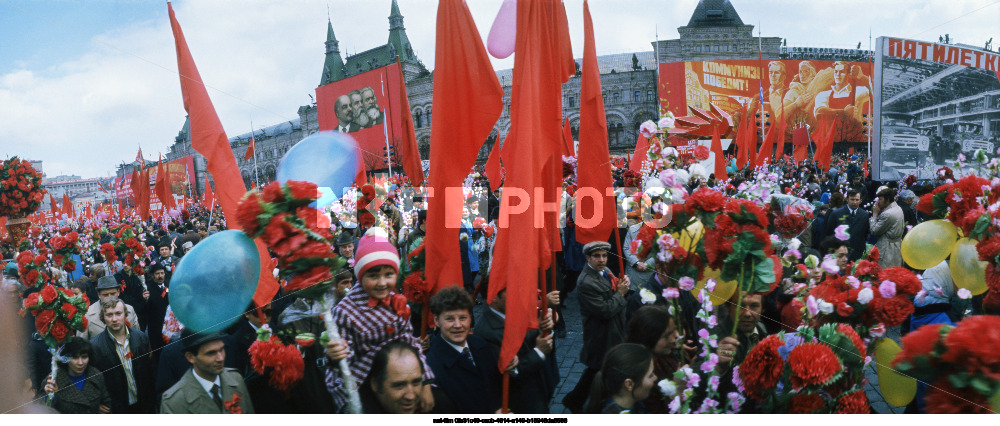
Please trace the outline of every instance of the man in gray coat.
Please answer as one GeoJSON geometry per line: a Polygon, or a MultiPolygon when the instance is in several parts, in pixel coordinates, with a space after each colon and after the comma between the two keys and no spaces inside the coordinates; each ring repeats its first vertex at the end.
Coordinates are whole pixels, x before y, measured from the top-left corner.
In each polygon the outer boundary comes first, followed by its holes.
{"type": "Polygon", "coordinates": [[[185,330],[182,334],[185,358],[193,366],[181,379],[163,394],[160,413],[173,414],[253,414],[254,410],[248,391],[242,377],[237,370],[224,367],[225,355],[224,344],[221,335],[217,333],[205,334],[195,333],[185,330]]]}
{"type": "Polygon", "coordinates": [[[629,292],[630,282],[628,275],[618,280],[606,266],[611,245],[603,241],[594,241],[584,245],[583,252],[588,261],[578,279],[577,287],[583,325],[584,340],[579,359],[587,366],[576,387],[563,398],[563,405],[576,414],[583,413],[583,407],[595,375],[600,370],[605,353],[612,347],[623,341],[625,335],[626,313],[627,308],[626,296],[629,292]]]}
{"type": "Polygon", "coordinates": [[[879,266],[883,268],[898,266],[902,266],[901,247],[901,241],[904,234],[905,226],[904,211],[895,203],[896,190],[888,187],[880,189],[877,193],[877,197],[870,220],[870,234],[878,238],[875,245],[880,253],[879,266]]]}

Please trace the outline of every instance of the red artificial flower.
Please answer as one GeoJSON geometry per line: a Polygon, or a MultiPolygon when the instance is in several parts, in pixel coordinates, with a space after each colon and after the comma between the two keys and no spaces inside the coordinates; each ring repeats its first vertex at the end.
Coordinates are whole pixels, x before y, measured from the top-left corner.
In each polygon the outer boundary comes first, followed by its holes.
{"type": "Polygon", "coordinates": [[[877,276],[881,273],[881,269],[877,262],[864,259],[858,261],[856,265],[855,271],[855,275],[860,278],[862,277],[877,276]]]}
{"type": "Polygon", "coordinates": [[[40,291],[41,299],[42,297],[43,304],[47,305],[52,303],[58,296],[58,293],[53,285],[49,284],[40,291]]]}
{"type": "Polygon", "coordinates": [[[331,247],[328,243],[310,239],[305,243],[301,245],[296,249],[279,258],[279,263],[283,268],[287,268],[296,260],[308,258],[331,258],[336,256],[331,247]]]}
{"type": "Polygon", "coordinates": [[[224,401],[224,406],[225,410],[232,414],[244,414],[241,407],[239,405],[242,399],[238,394],[234,393],[233,398],[229,401],[224,401]]]}
{"type": "Polygon", "coordinates": [[[978,242],[976,245],[980,260],[995,263],[999,254],[1000,256],[1000,236],[993,235],[988,237],[982,241],[978,242]]]}
{"type": "Polygon", "coordinates": [[[283,192],[281,186],[279,182],[272,182],[263,188],[261,197],[264,203],[279,203],[285,201],[283,192]]]}
{"type": "Polygon", "coordinates": [[[842,367],[841,362],[829,347],[820,343],[804,343],[795,347],[788,356],[788,362],[792,373],[790,377],[792,386],[797,389],[807,386],[824,386],[842,367]]]}
{"type": "Polygon", "coordinates": [[[63,267],[63,269],[67,272],[74,272],[76,269],[76,262],[74,261],[70,261],[66,263],[65,263],[63,267]]]}
{"type": "Polygon", "coordinates": [[[426,281],[422,279],[419,273],[413,273],[405,278],[402,285],[405,298],[413,301],[416,303],[422,304],[426,302],[429,297],[429,289],[426,281]]]}
{"type": "Polygon", "coordinates": [[[50,335],[55,339],[57,343],[63,343],[67,338],[70,330],[67,326],[65,321],[61,319],[56,319],[53,323],[50,330],[50,335]]]}
{"type": "Polygon", "coordinates": [[[246,233],[252,237],[256,237],[260,232],[260,223],[258,217],[265,213],[259,202],[260,198],[256,193],[250,192],[239,204],[236,213],[236,220],[239,225],[246,233]]]}
{"type": "Polygon", "coordinates": [[[365,228],[369,228],[374,225],[376,221],[374,216],[370,211],[365,210],[360,213],[358,218],[359,218],[359,225],[365,228]]]}
{"type": "Polygon", "coordinates": [[[765,399],[765,392],[772,390],[776,386],[784,368],[784,360],[776,350],[785,344],[778,335],[771,335],[762,340],[750,350],[739,371],[748,397],[761,402],[765,399]]]}
{"type": "Polygon", "coordinates": [[[944,340],[947,349],[941,357],[942,361],[964,368],[969,373],[986,375],[994,381],[1000,380],[1000,354],[997,350],[1000,345],[1000,317],[992,315],[979,315],[966,318],[947,334],[944,340]]]}
{"type": "Polygon", "coordinates": [[[304,371],[304,362],[301,353],[298,348],[293,345],[287,345],[278,353],[279,357],[273,366],[268,382],[273,387],[279,390],[286,391],[292,388],[296,383],[302,379],[304,371]]]}
{"type": "Polygon", "coordinates": [[[34,287],[37,283],[39,276],[39,272],[34,269],[30,269],[25,273],[24,280],[25,285],[29,287],[34,287]]]}
{"type": "Polygon", "coordinates": [[[774,221],[774,227],[782,237],[788,239],[796,237],[802,232],[804,231],[808,224],[804,217],[799,214],[778,215],[774,221]]]}
{"type": "Polygon", "coordinates": [[[902,344],[902,348],[891,363],[894,366],[905,361],[915,366],[917,357],[925,357],[929,359],[932,365],[937,364],[935,353],[937,345],[941,339],[941,330],[946,324],[929,324],[921,327],[903,336],[901,340],[902,344]]]}
{"type": "Polygon", "coordinates": [[[915,295],[921,290],[922,286],[920,279],[911,271],[902,267],[889,267],[879,272],[879,280],[887,280],[895,283],[897,294],[915,295]]]}
{"type": "Polygon", "coordinates": [[[73,318],[77,312],[77,307],[72,304],[67,302],[63,302],[61,306],[64,314],[66,318],[73,318]]]}
{"type": "Polygon", "coordinates": [[[837,331],[842,334],[850,338],[855,347],[858,351],[859,355],[862,361],[867,356],[866,347],[862,339],[858,334],[854,328],[849,325],[845,324],[837,324],[837,331]]]}
{"type": "Polygon", "coordinates": [[[983,300],[983,308],[988,309],[994,310],[1000,308],[1000,292],[991,289],[987,291],[985,296],[983,300]]]}
{"type": "Polygon", "coordinates": [[[792,396],[789,400],[789,414],[811,414],[824,407],[825,403],[822,397],[814,393],[809,394],[799,394],[792,396]]]}
{"type": "Polygon", "coordinates": [[[700,161],[707,160],[710,156],[710,151],[709,147],[703,145],[699,145],[694,148],[693,153],[694,157],[700,161]]]}
{"type": "Polygon", "coordinates": [[[49,244],[52,248],[56,250],[60,250],[66,248],[67,243],[65,238],[61,236],[56,236],[49,239],[49,244]]]}
{"type": "Polygon", "coordinates": [[[307,238],[304,233],[284,219],[289,215],[286,213],[282,213],[273,216],[261,236],[262,240],[278,255],[284,255],[306,242],[307,238]]]}
{"type": "Polygon", "coordinates": [[[991,262],[987,264],[985,272],[985,279],[988,287],[991,292],[1000,293],[1000,267],[997,266],[997,264],[991,262]]]}
{"type": "Polygon", "coordinates": [[[725,206],[724,210],[733,220],[736,224],[745,224],[756,225],[762,228],[766,228],[768,223],[766,211],[754,201],[743,199],[729,199],[725,206]]]}
{"type": "Polygon", "coordinates": [[[876,317],[879,321],[884,323],[886,327],[892,327],[900,325],[908,316],[914,312],[914,308],[912,302],[904,295],[898,294],[891,298],[884,299],[878,304],[877,308],[876,317]]]}
{"type": "Polygon", "coordinates": [[[933,414],[993,414],[990,401],[972,387],[957,388],[953,386],[948,378],[944,377],[938,380],[929,386],[924,399],[926,412],[933,414]]]}
{"type": "Polygon", "coordinates": [[[304,271],[297,272],[286,282],[285,291],[287,292],[304,289],[314,285],[330,281],[334,278],[330,271],[329,267],[325,265],[319,265],[304,271]]]}
{"type": "Polygon", "coordinates": [[[718,212],[722,210],[725,205],[727,198],[723,193],[709,188],[699,188],[690,195],[685,202],[684,208],[689,214],[693,214],[697,212],[718,212]]]}
{"type": "Polygon", "coordinates": [[[366,201],[370,202],[374,200],[376,196],[376,192],[374,187],[370,184],[366,184],[361,187],[361,192],[363,196],[366,201]]]}
{"type": "Polygon", "coordinates": [[[39,255],[35,257],[34,262],[35,265],[40,266],[44,265],[46,261],[46,257],[42,255],[39,255]]]}
{"type": "Polygon", "coordinates": [[[857,390],[843,395],[837,400],[835,412],[837,414],[868,414],[871,412],[867,401],[867,397],[863,390],[857,390]]]}
{"type": "Polygon", "coordinates": [[[45,309],[38,313],[35,320],[36,329],[38,330],[39,334],[44,335],[48,334],[49,330],[50,324],[55,318],[55,312],[49,309],[45,309]]]}
{"type": "Polygon", "coordinates": [[[314,183],[303,181],[296,181],[292,180],[286,182],[287,187],[292,198],[311,201],[318,198],[318,186],[314,183]]]}
{"type": "Polygon", "coordinates": [[[402,317],[404,320],[408,321],[411,315],[411,311],[408,305],[407,300],[405,296],[401,294],[396,293],[391,296],[390,304],[392,308],[398,316],[402,317]]]}
{"type": "Polygon", "coordinates": [[[53,263],[57,265],[61,265],[63,262],[63,256],[60,254],[55,254],[53,257],[53,263]]]}
{"type": "Polygon", "coordinates": [[[25,298],[24,297],[23,304],[23,308],[30,311],[40,306],[40,297],[36,294],[31,294],[25,298]]]}
{"type": "Polygon", "coordinates": [[[65,235],[65,239],[68,244],[70,245],[74,245],[78,242],[79,237],[78,233],[74,231],[69,233],[65,235]]]}

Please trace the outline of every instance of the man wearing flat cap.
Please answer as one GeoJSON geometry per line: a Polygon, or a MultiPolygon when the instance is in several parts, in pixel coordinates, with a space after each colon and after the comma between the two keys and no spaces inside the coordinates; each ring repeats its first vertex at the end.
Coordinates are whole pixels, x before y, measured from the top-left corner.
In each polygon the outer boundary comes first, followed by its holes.
{"type": "MultiPolygon", "coordinates": [[[[104,330],[106,326],[101,317],[101,309],[100,302],[113,297],[120,298],[120,287],[113,277],[108,276],[104,276],[98,279],[97,292],[99,300],[93,302],[89,307],[85,315],[88,320],[88,329],[79,333],[79,336],[89,340],[100,334],[104,330]]],[[[125,317],[128,326],[138,328],[139,324],[138,318],[135,309],[130,305],[126,303],[124,305],[126,313],[125,317]]]]}
{"type": "Polygon", "coordinates": [[[563,400],[563,404],[575,414],[583,413],[583,405],[588,395],[592,381],[602,365],[604,356],[609,349],[623,341],[625,334],[627,296],[629,292],[630,283],[628,277],[616,278],[606,265],[611,247],[609,243],[602,241],[593,241],[584,245],[583,252],[587,262],[578,278],[577,287],[583,326],[584,340],[579,359],[587,366],[577,385],[563,400]]]}
{"type": "Polygon", "coordinates": [[[338,254],[340,255],[350,262],[354,257],[354,253],[356,242],[350,232],[344,231],[338,234],[335,240],[335,244],[338,254]]]}
{"type": "Polygon", "coordinates": [[[218,333],[194,333],[185,329],[181,336],[185,358],[192,366],[177,383],[163,393],[160,413],[171,414],[250,414],[255,413],[248,391],[242,377],[237,370],[225,367],[225,346],[222,335],[218,333]]]}

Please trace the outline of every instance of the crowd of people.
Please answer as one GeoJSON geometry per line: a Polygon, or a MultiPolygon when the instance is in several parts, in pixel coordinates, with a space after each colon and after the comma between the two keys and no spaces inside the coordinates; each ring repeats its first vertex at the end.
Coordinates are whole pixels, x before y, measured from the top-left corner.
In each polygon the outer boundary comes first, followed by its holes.
{"type": "MultiPolygon", "coordinates": [[[[54,352],[48,351],[31,315],[24,315],[23,328],[27,350],[23,364],[24,391],[62,413],[347,413],[356,389],[363,413],[436,413],[489,414],[501,411],[504,373],[509,377],[509,411],[524,414],[549,414],[555,390],[562,380],[555,345],[567,336],[566,302],[579,304],[583,345],[577,360],[586,367],[575,386],[560,402],[573,413],[668,413],[667,382],[701,351],[695,317],[701,303],[687,290],[668,300],[663,296],[680,287],[678,281],[657,268],[654,254],[640,257],[632,248],[642,225],[641,214],[619,205],[618,235],[582,244],[575,239],[573,191],[565,192],[561,216],[562,252],[558,253],[555,288],[539,293],[550,309],[538,312],[539,327],[526,335],[516,357],[502,371],[497,368],[505,323],[505,291],[486,301],[500,193],[479,186],[468,192],[458,234],[464,280],[442,288],[424,305],[402,301],[402,280],[425,235],[426,207],[423,197],[402,197],[390,188],[380,206],[358,216],[347,210],[332,215],[333,245],[348,266],[333,272],[337,303],[329,313],[342,339],[301,342],[296,336],[324,334],[323,308],[313,300],[279,290],[268,304],[252,304],[224,332],[206,333],[185,329],[170,310],[169,291],[172,274],[191,248],[225,227],[224,218],[212,217],[203,206],[191,205],[180,216],[144,222],[131,220],[142,243],[142,273],[106,257],[99,246],[116,241],[112,221],[71,222],[44,229],[35,239],[41,247],[65,227],[94,239],[80,256],[76,274],[52,269],[52,282],[88,299],[88,326],[54,352]],[[255,369],[248,352],[263,327],[299,349],[304,365],[301,379],[285,390],[269,379],[276,371],[255,369]],[[345,359],[350,371],[340,371],[345,359]]],[[[811,165],[780,161],[768,166],[783,193],[809,206],[813,216],[805,230],[795,236],[802,256],[835,257],[838,271],[813,266],[808,272],[811,283],[849,270],[872,243],[881,252],[880,267],[905,266],[900,253],[901,240],[909,229],[928,218],[915,209],[918,198],[935,187],[935,182],[873,182],[864,175],[864,157],[840,155],[827,173],[811,165]],[[849,238],[840,236],[841,224],[850,227],[849,238]]],[[[744,294],[738,304],[724,304],[718,313],[721,327],[735,327],[735,336],[719,338],[716,350],[720,393],[736,390],[733,373],[753,347],[767,336],[799,327],[797,308],[788,296],[794,271],[787,269],[776,292],[744,294]]],[[[902,332],[930,323],[955,323],[972,310],[982,312],[981,301],[958,299],[945,262],[923,273],[924,287],[942,289],[919,303],[902,332]]],[[[7,261],[3,285],[9,300],[19,305],[34,291],[21,283],[16,261],[7,261]]],[[[738,173],[723,186],[710,175],[692,175],[685,188],[691,194],[700,187],[715,187],[734,195],[749,177],[738,173]]],[[[624,169],[615,171],[617,192],[627,193],[624,169]]],[[[17,247],[5,245],[3,258],[15,259],[17,247]]],[[[739,411],[756,412],[755,404],[749,401],[739,411]]],[[[919,412],[920,396],[906,410],[919,412]]],[[[782,210],[778,197],[772,197],[775,211],[782,210]]],[[[768,231],[777,233],[773,220],[768,231]]]]}

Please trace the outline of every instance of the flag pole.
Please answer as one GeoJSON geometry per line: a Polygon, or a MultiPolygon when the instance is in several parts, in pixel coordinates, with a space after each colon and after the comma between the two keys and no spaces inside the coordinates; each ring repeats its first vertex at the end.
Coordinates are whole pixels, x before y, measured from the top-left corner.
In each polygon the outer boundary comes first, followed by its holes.
{"type": "MultiPolygon", "coordinates": [[[[253,151],[254,167],[254,180],[255,186],[260,187],[258,174],[256,150],[255,146],[253,151]]],[[[252,116],[250,120],[251,128],[251,142],[255,142],[254,139],[254,129],[252,123],[252,116]]]]}
{"type": "MultiPolygon", "coordinates": [[[[392,155],[391,148],[389,142],[387,131],[389,124],[389,113],[388,109],[384,109],[383,112],[384,117],[383,120],[383,130],[386,147],[386,163],[388,167],[390,178],[392,175],[392,169],[391,165],[392,161],[392,155]]],[[[385,94],[385,83],[383,78],[383,74],[380,74],[380,82],[383,99],[388,99],[385,94]]]]}

